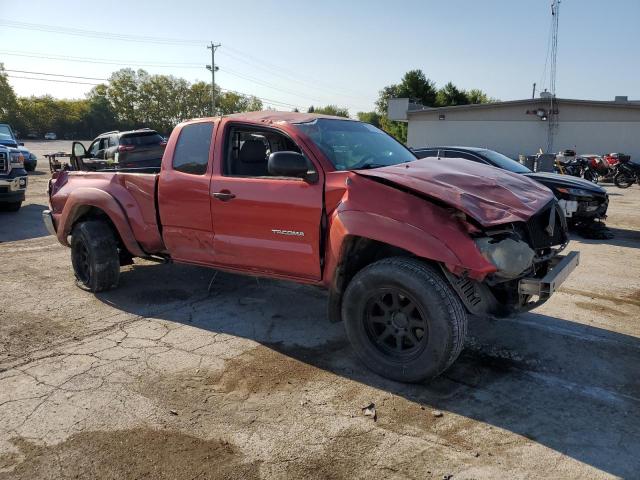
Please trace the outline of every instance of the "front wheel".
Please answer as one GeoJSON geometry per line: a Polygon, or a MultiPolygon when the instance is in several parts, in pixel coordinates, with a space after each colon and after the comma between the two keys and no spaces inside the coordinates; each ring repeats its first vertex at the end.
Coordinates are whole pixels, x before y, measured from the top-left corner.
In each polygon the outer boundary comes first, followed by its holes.
{"type": "Polygon", "coordinates": [[[628,173],[623,171],[619,173],[614,176],[614,183],[617,187],[622,188],[629,188],[635,181],[634,177],[628,173]]]}
{"type": "Polygon", "coordinates": [[[448,368],[456,359],[462,350],[466,333],[466,314],[459,297],[438,271],[418,259],[401,257],[393,257],[373,263],[356,274],[347,287],[343,300],[342,313],[348,337],[357,355],[366,366],[383,377],[402,382],[417,382],[432,379],[448,368]]]}
{"type": "Polygon", "coordinates": [[[117,286],[120,268],[120,256],[115,235],[109,224],[99,220],[92,220],[79,223],[72,230],[71,251],[71,259],[77,283],[79,287],[95,292],[105,291],[117,286]]]}

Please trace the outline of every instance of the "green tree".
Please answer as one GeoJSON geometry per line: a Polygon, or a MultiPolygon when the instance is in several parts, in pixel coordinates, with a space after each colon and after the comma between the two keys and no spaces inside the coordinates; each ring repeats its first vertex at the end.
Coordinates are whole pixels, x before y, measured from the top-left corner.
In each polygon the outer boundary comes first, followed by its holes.
{"type": "Polygon", "coordinates": [[[313,106],[310,108],[310,113],[329,115],[349,118],[349,113],[347,108],[343,107],[339,107],[336,105],[328,105],[324,107],[317,107],[313,109],[313,106]]]}
{"type": "Polygon", "coordinates": [[[227,114],[250,111],[258,111],[263,109],[263,104],[261,100],[254,96],[248,96],[236,93],[237,92],[226,92],[221,95],[218,104],[218,108],[221,114],[227,114]]]}
{"type": "Polygon", "coordinates": [[[469,103],[466,93],[462,90],[458,89],[452,82],[449,82],[437,91],[435,106],[441,107],[448,106],[464,105],[469,103]]]}
{"type": "Polygon", "coordinates": [[[497,101],[494,99],[489,97],[486,93],[479,89],[471,89],[466,92],[467,99],[469,104],[480,104],[492,102],[497,101]]]}
{"type": "Polygon", "coordinates": [[[381,120],[382,116],[374,111],[369,112],[358,112],[357,115],[358,120],[371,124],[379,128],[381,127],[381,120]]]}
{"type": "Polygon", "coordinates": [[[18,105],[17,98],[13,89],[9,82],[3,63],[0,63],[0,122],[13,124],[15,128],[19,128],[16,124],[17,119],[18,105]]]}
{"type": "Polygon", "coordinates": [[[427,106],[434,106],[437,92],[435,87],[435,83],[426,77],[422,70],[417,69],[406,72],[399,84],[394,84],[384,87],[379,93],[379,97],[376,103],[376,111],[381,115],[387,115],[388,102],[390,98],[408,98],[412,101],[427,106]]]}

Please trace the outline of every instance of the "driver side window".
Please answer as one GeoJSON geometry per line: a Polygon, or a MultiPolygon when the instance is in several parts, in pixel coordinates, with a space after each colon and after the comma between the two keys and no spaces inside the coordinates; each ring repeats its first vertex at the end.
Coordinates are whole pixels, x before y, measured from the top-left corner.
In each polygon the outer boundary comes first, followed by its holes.
{"type": "Polygon", "coordinates": [[[289,137],[274,130],[266,129],[256,129],[238,126],[232,127],[228,136],[223,174],[227,176],[254,177],[264,177],[271,176],[268,170],[268,160],[271,153],[283,151],[302,153],[300,149],[289,137]]]}

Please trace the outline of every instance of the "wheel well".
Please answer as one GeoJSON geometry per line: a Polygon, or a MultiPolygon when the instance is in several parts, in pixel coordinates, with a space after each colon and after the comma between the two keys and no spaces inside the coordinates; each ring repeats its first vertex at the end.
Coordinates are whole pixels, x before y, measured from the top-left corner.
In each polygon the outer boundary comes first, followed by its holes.
{"type": "Polygon", "coordinates": [[[99,220],[105,222],[111,229],[116,239],[119,251],[124,252],[130,256],[131,256],[123,242],[119,233],[119,232],[108,215],[100,208],[93,206],[80,206],[75,216],[76,217],[71,226],[70,232],[72,232],[75,225],[81,222],[91,220],[99,220]]]}
{"type": "Polygon", "coordinates": [[[330,321],[337,322],[341,320],[341,310],[342,296],[347,286],[353,277],[361,270],[368,265],[384,258],[400,256],[409,257],[416,257],[413,253],[393,245],[363,237],[355,236],[349,236],[344,241],[342,249],[340,261],[335,269],[332,285],[329,292],[328,310],[328,314],[330,321]]]}

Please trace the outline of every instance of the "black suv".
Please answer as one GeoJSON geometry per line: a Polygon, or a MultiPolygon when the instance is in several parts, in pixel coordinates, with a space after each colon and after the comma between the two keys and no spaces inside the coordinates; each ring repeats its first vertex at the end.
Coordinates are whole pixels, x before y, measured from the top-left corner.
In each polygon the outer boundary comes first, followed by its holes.
{"type": "Polygon", "coordinates": [[[412,149],[413,153],[419,158],[435,157],[441,159],[454,158],[463,159],[486,164],[515,173],[524,175],[548,187],[555,195],[564,211],[570,226],[586,226],[591,224],[595,221],[605,219],[609,200],[605,189],[589,181],[568,175],[562,175],[554,173],[533,172],[527,167],[500,153],[484,148],[444,146],[445,147],[429,147],[412,149]]]}
{"type": "Polygon", "coordinates": [[[73,167],[77,170],[92,170],[134,168],[159,168],[166,144],[165,138],[155,131],[145,128],[126,132],[114,131],[103,133],[93,140],[87,150],[81,142],[73,142],[71,162],[73,167]]]}

